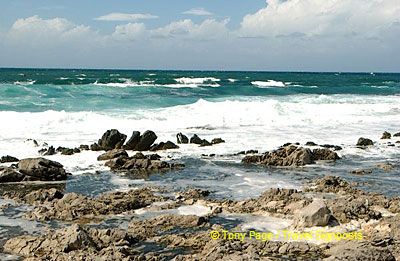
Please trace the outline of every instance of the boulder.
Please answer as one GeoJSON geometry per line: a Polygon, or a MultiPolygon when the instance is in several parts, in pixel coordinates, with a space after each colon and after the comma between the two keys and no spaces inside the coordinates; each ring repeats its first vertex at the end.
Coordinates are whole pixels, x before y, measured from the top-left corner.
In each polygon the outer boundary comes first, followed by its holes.
{"type": "Polygon", "coordinates": [[[99,161],[108,160],[121,157],[128,157],[128,153],[125,150],[121,149],[115,149],[113,150],[107,151],[107,152],[99,156],[98,156],[97,160],[99,161]]]}
{"type": "Polygon", "coordinates": [[[54,147],[52,146],[49,147],[49,148],[42,153],[42,155],[47,156],[55,155],[56,153],[56,151],[54,147]]]}
{"type": "Polygon", "coordinates": [[[176,135],[177,139],[177,143],[180,144],[188,144],[189,142],[189,141],[188,137],[181,133],[179,133],[176,135]]]}
{"type": "Polygon", "coordinates": [[[13,168],[9,167],[1,167],[0,165],[0,183],[13,182],[19,182],[24,180],[25,175],[22,174],[13,168]]]}
{"type": "Polygon", "coordinates": [[[192,144],[196,144],[200,145],[203,141],[203,140],[199,138],[197,134],[194,134],[190,139],[190,143],[192,144]]]}
{"type": "Polygon", "coordinates": [[[42,158],[30,158],[26,159],[19,160],[18,167],[19,172],[27,176],[33,180],[49,181],[53,181],[66,180],[68,175],[63,167],[60,163],[46,159],[42,158]]]}
{"type": "Polygon", "coordinates": [[[330,211],[323,200],[314,200],[314,201],[304,208],[299,212],[295,214],[295,220],[294,222],[296,227],[307,227],[320,226],[324,226],[328,225],[331,216],[331,212],[330,211]]]}
{"type": "Polygon", "coordinates": [[[93,151],[101,151],[102,149],[97,143],[93,143],[95,144],[90,145],[90,150],[93,151]]]}
{"type": "Polygon", "coordinates": [[[305,146],[317,146],[319,145],[311,141],[307,141],[309,142],[306,142],[305,146]]]}
{"type": "Polygon", "coordinates": [[[4,163],[17,162],[20,160],[12,156],[6,155],[8,156],[2,156],[0,160],[0,163],[4,163]]]}
{"type": "Polygon", "coordinates": [[[361,137],[358,139],[357,146],[371,146],[373,145],[373,141],[370,139],[361,137]]]}
{"type": "Polygon", "coordinates": [[[205,139],[203,139],[200,145],[202,147],[208,146],[212,146],[212,144],[208,141],[205,139]]]}
{"type": "Polygon", "coordinates": [[[214,138],[211,142],[211,144],[216,144],[225,143],[225,141],[221,138],[214,138]]]}
{"type": "Polygon", "coordinates": [[[140,132],[138,131],[133,131],[132,135],[131,137],[123,147],[123,149],[130,150],[134,150],[139,143],[140,141],[140,132]]]}
{"type": "Polygon", "coordinates": [[[340,158],[337,153],[329,149],[325,148],[317,148],[319,149],[315,149],[312,151],[313,157],[312,155],[313,160],[335,160],[340,159],[340,158]]]}
{"type": "Polygon", "coordinates": [[[385,131],[382,135],[381,139],[391,139],[391,134],[389,132],[385,131]]]}
{"type": "Polygon", "coordinates": [[[400,137],[400,132],[396,133],[392,136],[395,137],[400,137]]]}
{"type": "Polygon", "coordinates": [[[110,129],[112,130],[107,130],[103,135],[101,139],[98,141],[98,145],[104,150],[120,149],[124,143],[127,137],[126,135],[121,133],[118,130],[114,129],[110,129]]]}
{"type": "Polygon", "coordinates": [[[81,150],[90,150],[90,149],[89,145],[80,145],[79,148],[81,150]]]}
{"type": "Polygon", "coordinates": [[[180,147],[178,146],[172,142],[171,141],[167,141],[166,143],[162,142],[158,144],[153,145],[150,149],[150,151],[164,150],[173,149],[177,149],[180,147]]]}
{"type": "Polygon", "coordinates": [[[156,134],[152,131],[148,130],[149,131],[144,132],[142,136],[141,135],[140,140],[139,142],[135,148],[135,150],[140,151],[145,151],[149,150],[152,145],[157,138],[156,134]]]}

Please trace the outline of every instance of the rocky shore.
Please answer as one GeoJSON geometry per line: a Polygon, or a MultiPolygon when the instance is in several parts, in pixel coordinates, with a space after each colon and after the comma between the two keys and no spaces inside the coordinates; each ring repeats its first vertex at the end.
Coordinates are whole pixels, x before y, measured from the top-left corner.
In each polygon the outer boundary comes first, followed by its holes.
{"type": "MultiPolygon", "coordinates": [[[[64,187],[50,184],[48,188],[1,190],[1,198],[13,203],[1,205],[1,212],[16,206],[26,207],[22,219],[39,222],[47,228],[43,234],[23,234],[7,239],[1,247],[1,252],[32,261],[37,260],[264,260],[400,260],[400,197],[388,197],[382,194],[361,190],[357,184],[335,175],[322,175],[306,182],[301,189],[270,188],[254,198],[237,200],[216,197],[217,191],[190,188],[174,193],[160,186],[136,186],[126,191],[111,191],[95,196],[66,192],[64,187]],[[268,231],[256,222],[251,223],[245,220],[274,220],[268,231]],[[272,233],[274,237],[267,240],[249,236],[254,232],[272,233]],[[301,238],[304,234],[320,235],[321,237],[301,238]],[[122,223],[109,222],[118,218],[122,223]],[[237,236],[225,237],[228,232],[237,236]],[[343,235],[352,235],[351,240],[343,235]],[[213,237],[217,231],[218,237],[213,237]]],[[[108,130],[97,142],[90,145],[82,145],[78,148],[55,148],[50,146],[39,152],[42,156],[37,158],[19,159],[9,155],[1,158],[0,179],[1,186],[41,181],[50,182],[68,182],[70,175],[62,164],[42,157],[57,154],[68,156],[85,150],[102,151],[97,159],[115,175],[146,172],[154,174],[182,169],[186,165],[173,159],[156,155],[153,151],[178,150],[181,144],[193,144],[197,146],[217,146],[225,141],[221,138],[206,140],[196,135],[189,138],[182,133],[176,135],[178,145],[170,141],[155,143],[157,136],[153,131],[143,132],[133,131],[131,139],[117,130],[108,130]]],[[[337,145],[318,145],[312,141],[303,145],[292,143],[285,144],[278,149],[262,153],[256,150],[248,150],[234,155],[241,157],[241,164],[245,167],[254,165],[262,167],[296,169],[317,164],[334,164],[343,158],[338,152],[343,148],[337,145]]],[[[354,146],[363,148],[375,145],[372,140],[361,137],[354,146]]],[[[375,167],[385,171],[393,171],[398,165],[383,163],[375,167]]],[[[381,138],[386,141],[398,136],[385,132],[381,138]]]]}

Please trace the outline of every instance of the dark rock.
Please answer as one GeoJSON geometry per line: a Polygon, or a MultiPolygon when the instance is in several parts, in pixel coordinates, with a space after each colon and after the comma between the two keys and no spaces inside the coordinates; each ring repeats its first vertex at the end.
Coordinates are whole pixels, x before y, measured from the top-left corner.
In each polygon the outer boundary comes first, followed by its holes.
{"type": "Polygon", "coordinates": [[[42,158],[31,158],[25,159],[20,160],[18,164],[18,168],[19,172],[25,175],[34,180],[49,181],[53,181],[66,180],[68,175],[63,167],[60,163],[46,159],[42,158]]]}
{"type": "Polygon", "coordinates": [[[400,137],[400,132],[396,133],[392,136],[395,137],[400,137]]]}
{"type": "Polygon", "coordinates": [[[95,151],[101,151],[102,149],[97,143],[93,143],[95,144],[90,145],[90,150],[95,151]]]}
{"type": "Polygon", "coordinates": [[[99,156],[98,156],[97,160],[99,161],[108,160],[121,157],[128,157],[128,155],[126,151],[122,149],[115,149],[113,150],[107,151],[107,152],[99,156]]]}
{"type": "Polygon", "coordinates": [[[179,133],[176,135],[177,139],[177,143],[180,144],[188,144],[189,142],[189,141],[188,137],[181,133],[179,133]]]}
{"type": "Polygon", "coordinates": [[[314,149],[312,152],[312,159],[315,160],[331,160],[336,161],[334,160],[340,159],[340,158],[337,153],[329,149],[324,148],[322,149],[314,149]]]}
{"type": "Polygon", "coordinates": [[[24,175],[20,173],[15,169],[11,167],[4,167],[0,166],[0,183],[13,182],[19,182],[24,180],[25,175],[24,175]]]}
{"type": "Polygon", "coordinates": [[[160,156],[156,154],[148,155],[146,156],[138,153],[134,156],[129,158],[125,156],[120,156],[109,161],[104,164],[112,169],[112,170],[117,171],[131,172],[138,171],[160,171],[180,168],[185,165],[176,164],[171,164],[167,162],[159,160],[160,156]]]}
{"type": "Polygon", "coordinates": [[[194,134],[190,139],[190,143],[193,144],[198,144],[198,145],[202,144],[203,140],[199,138],[197,134],[194,134]]]}
{"type": "Polygon", "coordinates": [[[27,139],[26,142],[32,142],[35,147],[38,147],[39,145],[37,141],[33,139],[27,139]]]}
{"type": "Polygon", "coordinates": [[[225,143],[225,141],[221,138],[214,138],[211,142],[211,144],[216,144],[225,143]]]}
{"type": "Polygon", "coordinates": [[[343,149],[341,146],[328,144],[323,144],[325,145],[321,145],[321,147],[330,149],[334,149],[334,150],[338,151],[343,149]]]}
{"type": "Polygon", "coordinates": [[[160,160],[161,158],[162,157],[157,154],[148,154],[150,155],[146,155],[145,158],[152,160],[160,160]]]}
{"type": "Polygon", "coordinates": [[[381,139],[391,139],[391,134],[389,132],[385,131],[382,135],[381,139]]]}
{"type": "Polygon", "coordinates": [[[308,142],[304,145],[307,146],[317,146],[319,145],[311,141],[308,142]]]}
{"type": "Polygon", "coordinates": [[[130,150],[134,150],[139,143],[140,141],[140,132],[138,131],[133,131],[132,135],[131,137],[123,147],[123,149],[130,150]]]}
{"type": "MultiPolygon", "coordinates": [[[[246,151],[241,151],[236,154],[237,155],[245,155],[246,153],[246,151]]],[[[257,153],[258,153],[258,152],[257,151],[257,153]]]]}
{"type": "Polygon", "coordinates": [[[17,162],[20,160],[12,156],[8,155],[5,156],[2,156],[0,160],[0,163],[4,163],[17,162]]]}
{"type": "Polygon", "coordinates": [[[121,133],[117,130],[116,129],[112,129],[106,131],[98,142],[99,146],[104,150],[120,149],[124,143],[127,137],[126,135],[121,133]]]}
{"type": "Polygon", "coordinates": [[[80,145],[79,148],[81,150],[90,150],[90,147],[87,145],[80,145]]]}
{"type": "Polygon", "coordinates": [[[140,151],[145,151],[149,150],[151,146],[157,138],[156,134],[152,131],[147,130],[149,131],[144,132],[142,136],[141,135],[140,140],[135,149],[135,150],[140,151]]]}
{"type": "Polygon", "coordinates": [[[61,152],[62,155],[73,155],[74,154],[74,150],[69,148],[63,148],[61,152]]]}
{"type": "Polygon", "coordinates": [[[368,169],[355,169],[357,170],[353,170],[349,173],[356,175],[361,175],[372,174],[372,170],[368,169]]]}
{"type": "Polygon", "coordinates": [[[212,144],[205,139],[203,139],[200,145],[202,147],[208,146],[212,146],[212,144]]]}
{"type": "Polygon", "coordinates": [[[170,141],[166,141],[168,142],[161,142],[158,144],[153,145],[150,149],[150,151],[166,150],[171,149],[177,149],[180,147],[178,146],[172,142],[170,141]]]}
{"type": "Polygon", "coordinates": [[[357,146],[371,146],[373,145],[373,141],[367,138],[365,138],[361,137],[361,139],[360,137],[357,143],[357,146]]]}
{"type": "Polygon", "coordinates": [[[56,153],[56,151],[54,147],[52,146],[49,147],[49,148],[42,153],[41,154],[45,156],[49,156],[57,154],[56,153]]]}
{"type": "Polygon", "coordinates": [[[82,151],[78,148],[74,148],[73,151],[73,153],[79,153],[82,151]]]}
{"type": "Polygon", "coordinates": [[[139,152],[135,154],[132,158],[137,159],[145,159],[146,157],[143,153],[139,152]]]}
{"type": "Polygon", "coordinates": [[[256,154],[260,151],[256,150],[249,150],[244,153],[245,154],[247,155],[248,154],[256,154]]]}

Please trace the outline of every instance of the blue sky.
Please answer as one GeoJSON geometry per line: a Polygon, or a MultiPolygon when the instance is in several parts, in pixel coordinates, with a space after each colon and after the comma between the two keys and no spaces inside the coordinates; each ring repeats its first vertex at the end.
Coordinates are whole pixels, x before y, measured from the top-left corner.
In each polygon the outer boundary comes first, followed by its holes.
{"type": "Polygon", "coordinates": [[[0,4],[0,67],[114,68],[149,69],[253,70],[338,71],[400,71],[400,2],[396,0],[267,0],[179,0],[140,0],[122,1],[88,0],[84,1],[16,0],[2,0],[0,4]]]}

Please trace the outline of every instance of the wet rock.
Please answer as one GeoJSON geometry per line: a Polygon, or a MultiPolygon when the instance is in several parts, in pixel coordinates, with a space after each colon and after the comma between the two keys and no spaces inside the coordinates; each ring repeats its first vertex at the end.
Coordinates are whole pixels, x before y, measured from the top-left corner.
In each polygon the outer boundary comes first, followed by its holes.
{"type": "Polygon", "coordinates": [[[370,139],[361,137],[361,138],[358,139],[357,146],[371,146],[373,145],[373,141],[370,139]]]}
{"type": "Polygon", "coordinates": [[[98,144],[102,149],[107,151],[109,150],[116,149],[120,149],[124,143],[127,137],[126,135],[119,132],[119,131],[115,129],[111,129],[106,131],[98,142],[98,144]]]}
{"type": "Polygon", "coordinates": [[[90,150],[90,149],[89,145],[80,145],[79,148],[81,150],[90,150]]]}
{"type": "Polygon", "coordinates": [[[328,144],[323,144],[325,145],[320,145],[321,147],[330,149],[334,149],[335,151],[339,151],[343,149],[341,146],[328,144]]]}
{"type": "Polygon", "coordinates": [[[376,165],[376,167],[385,171],[390,171],[394,170],[394,165],[389,163],[380,163],[376,165]]]}
{"type": "Polygon", "coordinates": [[[74,224],[72,226],[54,231],[50,231],[48,235],[34,236],[25,235],[10,239],[4,244],[4,250],[9,253],[22,256],[26,258],[32,257],[33,258],[43,260],[121,260],[128,257],[128,253],[127,249],[137,242],[137,239],[122,230],[116,229],[105,229],[87,228],[74,224]]]}
{"type": "Polygon", "coordinates": [[[2,156],[0,160],[0,163],[6,163],[17,162],[20,160],[15,157],[8,155],[5,156],[2,156]]]}
{"type": "Polygon", "coordinates": [[[208,141],[205,139],[203,139],[200,145],[202,147],[208,146],[212,146],[212,144],[208,141]]]}
{"type": "Polygon", "coordinates": [[[246,150],[244,154],[247,154],[245,155],[250,154],[256,154],[260,152],[257,150],[247,150],[247,152],[246,150]]]}
{"type": "Polygon", "coordinates": [[[189,141],[188,137],[181,133],[179,133],[176,135],[177,139],[177,143],[180,144],[188,144],[189,142],[189,141]]]}
{"type": "Polygon", "coordinates": [[[157,138],[156,134],[152,131],[148,130],[149,131],[144,132],[142,136],[141,135],[140,140],[139,142],[135,148],[135,150],[140,151],[145,151],[149,150],[151,146],[157,138]]]}
{"type": "Polygon", "coordinates": [[[68,175],[63,167],[60,163],[46,159],[42,158],[31,158],[27,159],[23,159],[18,162],[18,168],[19,172],[27,176],[33,180],[49,181],[53,181],[66,180],[68,175]]]}
{"type": "Polygon", "coordinates": [[[74,148],[73,151],[73,153],[79,153],[82,151],[78,148],[74,148]]]}
{"type": "Polygon", "coordinates": [[[214,138],[211,142],[211,144],[215,144],[226,143],[224,142],[226,141],[221,138],[214,138]]]}
{"type": "Polygon", "coordinates": [[[134,150],[139,143],[140,141],[140,132],[138,131],[133,131],[132,135],[125,145],[124,144],[123,149],[130,150],[134,150]]]}
{"type": "Polygon", "coordinates": [[[337,153],[329,149],[325,148],[320,148],[322,149],[314,149],[312,152],[312,159],[315,160],[330,160],[334,161],[340,158],[337,153]]]}
{"type": "Polygon", "coordinates": [[[382,134],[381,140],[382,139],[391,139],[391,133],[390,133],[386,131],[382,134]]]}
{"type": "Polygon", "coordinates": [[[143,240],[153,237],[167,231],[179,228],[196,228],[202,226],[206,226],[209,220],[205,217],[201,217],[192,215],[175,215],[167,214],[169,215],[164,215],[153,218],[146,220],[141,220],[133,221],[129,224],[128,231],[139,236],[143,240]]]}
{"type": "Polygon", "coordinates": [[[345,180],[339,177],[335,176],[324,176],[326,177],[318,178],[313,181],[314,184],[315,185],[305,190],[312,191],[328,193],[344,193],[342,192],[350,193],[354,192],[354,191],[350,184],[345,180]]]}
{"type": "Polygon", "coordinates": [[[289,167],[303,166],[309,164],[314,164],[316,160],[334,160],[339,159],[339,156],[334,152],[328,149],[316,149],[312,151],[307,148],[299,147],[292,145],[287,146],[279,148],[279,149],[259,155],[250,155],[243,158],[242,163],[256,163],[268,166],[291,166],[289,167]]]}
{"type": "Polygon", "coordinates": [[[317,146],[319,145],[314,142],[310,141],[309,141],[307,142],[306,142],[305,146],[317,146]]]}
{"type": "Polygon", "coordinates": [[[314,200],[313,202],[304,208],[298,213],[295,216],[295,226],[299,228],[307,227],[320,226],[324,226],[328,225],[331,216],[331,212],[330,211],[323,200],[314,200]]]}
{"type": "Polygon", "coordinates": [[[91,145],[90,146],[90,150],[93,151],[101,151],[102,149],[103,148],[96,143],[95,143],[91,145]]]}
{"type": "Polygon", "coordinates": [[[68,148],[61,148],[60,150],[56,149],[58,150],[56,151],[60,151],[62,155],[73,155],[74,153],[74,149],[68,148]]]}
{"type": "Polygon", "coordinates": [[[49,148],[41,150],[41,151],[38,152],[44,156],[48,156],[55,155],[57,153],[55,148],[52,146],[49,147],[49,148]]]}
{"type": "Polygon", "coordinates": [[[33,205],[41,204],[47,202],[49,202],[63,198],[64,194],[61,190],[54,188],[50,188],[52,189],[41,189],[31,192],[24,196],[22,202],[27,203],[33,205]]]}
{"type": "Polygon", "coordinates": [[[198,145],[202,144],[203,140],[200,138],[199,138],[197,134],[194,134],[190,139],[190,143],[193,144],[198,144],[198,145]]]}
{"type": "Polygon", "coordinates": [[[128,157],[128,153],[125,150],[121,149],[114,149],[109,151],[108,151],[105,153],[99,156],[98,156],[97,160],[99,161],[108,160],[121,157],[128,157]]]}
{"type": "Polygon", "coordinates": [[[83,222],[91,222],[95,219],[101,219],[102,216],[113,214],[119,214],[148,206],[156,201],[160,201],[162,197],[154,195],[153,191],[147,188],[143,188],[122,192],[112,192],[103,194],[96,198],[90,198],[80,194],[72,193],[64,194],[61,199],[54,199],[44,204],[40,204],[32,211],[26,214],[26,218],[33,220],[45,220],[54,219],[67,221],[80,220],[83,222]]]}
{"type": "Polygon", "coordinates": [[[353,170],[349,173],[356,175],[361,175],[372,174],[372,170],[370,169],[355,169],[357,170],[353,170]]]}
{"type": "Polygon", "coordinates": [[[180,147],[178,146],[172,142],[170,141],[166,141],[168,142],[161,142],[158,144],[153,145],[150,149],[150,151],[166,150],[171,149],[177,149],[180,147]]]}
{"type": "Polygon", "coordinates": [[[400,132],[396,133],[392,136],[395,137],[400,137],[400,132]]]}
{"type": "Polygon", "coordinates": [[[22,174],[15,169],[11,167],[4,167],[0,166],[0,183],[15,182],[19,182],[24,180],[25,175],[22,174]]]}
{"type": "Polygon", "coordinates": [[[196,189],[192,188],[194,189],[189,189],[183,192],[177,193],[176,198],[178,200],[185,201],[183,200],[193,199],[195,200],[204,198],[210,195],[210,191],[206,190],[196,189]]]}

